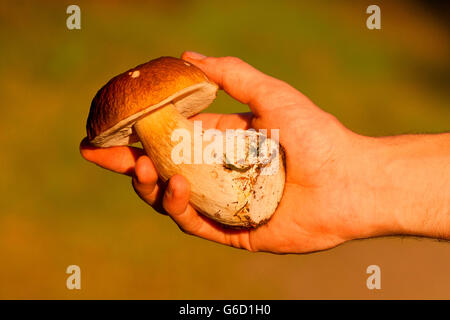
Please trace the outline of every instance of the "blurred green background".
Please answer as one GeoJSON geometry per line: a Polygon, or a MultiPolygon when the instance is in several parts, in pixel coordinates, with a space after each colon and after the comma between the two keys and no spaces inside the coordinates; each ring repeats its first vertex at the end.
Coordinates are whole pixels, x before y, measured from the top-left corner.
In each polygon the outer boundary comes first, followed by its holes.
{"type": "MultiPolygon", "coordinates": [[[[91,100],[98,89],[113,76],[139,64],[163,55],[179,56],[186,49],[214,56],[238,56],[265,72],[288,82],[306,94],[321,107],[337,116],[345,125],[362,134],[379,135],[446,131],[450,125],[449,62],[450,44],[447,18],[441,7],[418,2],[398,1],[376,1],[381,8],[382,30],[367,30],[365,9],[372,1],[98,1],[7,1],[0,4],[0,123],[1,127],[0,240],[0,298],[112,298],[201,299],[402,298],[450,298],[450,244],[427,239],[391,238],[353,241],[328,251],[305,255],[252,254],[185,235],[166,217],[155,213],[134,194],[129,178],[105,171],[83,160],[78,151],[79,142],[85,135],[85,123],[91,100]],[[380,265],[382,272],[382,290],[372,292],[366,288],[366,267],[372,264],[380,265]],[[65,269],[70,264],[80,265],[82,274],[82,290],[67,291],[65,269]],[[81,7],[81,30],[68,30],[66,9],[72,3],[81,7]]],[[[208,112],[240,112],[248,109],[221,93],[208,112]]]]}

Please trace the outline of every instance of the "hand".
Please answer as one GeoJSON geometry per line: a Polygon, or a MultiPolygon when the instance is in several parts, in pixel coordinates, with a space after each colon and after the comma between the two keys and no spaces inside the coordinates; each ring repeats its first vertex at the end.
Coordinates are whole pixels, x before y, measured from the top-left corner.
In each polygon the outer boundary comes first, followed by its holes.
{"type": "Polygon", "coordinates": [[[390,157],[380,156],[380,150],[388,150],[390,144],[377,139],[359,136],[346,128],[334,117],[315,106],[309,99],[287,84],[260,72],[239,59],[230,57],[220,58],[207,57],[191,52],[185,52],[182,58],[194,64],[205,72],[208,77],[234,98],[250,107],[251,114],[199,114],[191,120],[203,120],[203,128],[232,129],[279,129],[279,139],[286,152],[286,183],[284,193],[278,208],[268,223],[255,229],[245,230],[236,230],[224,227],[196,212],[189,204],[189,183],[183,176],[175,175],[165,184],[160,181],[152,162],[141,149],[130,147],[116,147],[101,149],[90,147],[84,139],[81,145],[81,152],[84,158],[110,170],[131,176],[134,189],[142,199],[157,210],[168,214],[184,232],[224,244],[253,251],[267,251],[277,253],[300,253],[328,249],[351,239],[398,233],[406,233],[408,224],[397,216],[392,215],[388,203],[387,210],[380,210],[384,197],[389,198],[389,187],[384,191],[380,191],[379,185],[384,185],[386,178],[382,170],[390,157]]]}

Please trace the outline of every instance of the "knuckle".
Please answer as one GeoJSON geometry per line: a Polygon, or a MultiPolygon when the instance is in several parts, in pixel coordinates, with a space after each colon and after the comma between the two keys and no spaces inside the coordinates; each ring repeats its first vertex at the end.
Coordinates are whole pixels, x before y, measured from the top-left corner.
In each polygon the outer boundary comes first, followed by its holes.
{"type": "Polygon", "coordinates": [[[245,247],[243,248],[250,252],[258,252],[258,250],[253,246],[252,245],[250,242],[246,242],[248,243],[245,243],[243,247],[245,247]]]}
{"type": "Polygon", "coordinates": [[[193,235],[192,231],[189,230],[179,224],[177,224],[178,227],[180,231],[187,235],[191,236],[193,235]]]}
{"type": "Polygon", "coordinates": [[[243,61],[239,58],[231,56],[227,56],[222,58],[221,58],[224,63],[231,65],[238,65],[243,63],[243,61]]]}
{"type": "Polygon", "coordinates": [[[258,251],[256,247],[252,244],[252,237],[251,232],[247,232],[249,233],[243,234],[242,240],[241,238],[242,247],[250,252],[256,252],[258,251]]]}

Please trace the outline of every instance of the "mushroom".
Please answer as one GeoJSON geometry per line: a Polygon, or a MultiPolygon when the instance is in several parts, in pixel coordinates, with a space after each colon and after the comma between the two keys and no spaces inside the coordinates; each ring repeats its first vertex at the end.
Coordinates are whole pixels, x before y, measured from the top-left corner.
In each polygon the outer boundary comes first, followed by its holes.
{"type": "MultiPolygon", "coordinates": [[[[230,140],[243,142],[243,153],[233,146],[222,145],[225,149],[221,155],[219,151],[211,156],[214,161],[198,162],[187,161],[180,163],[173,158],[174,149],[178,144],[175,133],[184,130],[194,136],[196,129],[193,122],[187,119],[209,106],[216,97],[218,86],[209,80],[201,70],[187,61],[171,57],[162,57],[138,66],[113,78],[97,92],[92,102],[87,122],[87,133],[90,144],[99,147],[107,147],[132,144],[140,140],[146,152],[153,161],[160,178],[165,182],[177,173],[187,178],[191,185],[190,203],[197,210],[208,217],[223,224],[238,227],[256,227],[266,222],[275,211],[282,196],[285,179],[284,157],[282,149],[277,142],[253,130],[237,130],[230,140]],[[267,150],[254,157],[257,151],[267,150]],[[234,154],[241,155],[239,160],[234,154]]],[[[193,147],[195,153],[196,142],[191,140],[188,145],[193,147]]],[[[205,151],[208,145],[202,145],[200,152],[205,151]]],[[[228,135],[224,142],[230,142],[228,135]]],[[[189,160],[189,154],[182,155],[189,160]]]]}

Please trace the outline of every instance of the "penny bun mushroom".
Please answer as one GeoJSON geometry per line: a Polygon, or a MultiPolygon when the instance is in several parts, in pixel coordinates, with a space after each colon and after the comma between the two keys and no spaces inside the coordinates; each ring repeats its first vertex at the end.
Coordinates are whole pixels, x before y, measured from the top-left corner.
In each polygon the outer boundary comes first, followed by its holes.
{"type": "MultiPolygon", "coordinates": [[[[194,123],[187,119],[208,107],[216,97],[218,86],[209,80],[201,70],[189,62],[171,57],[162,57],[138,66],[113,78],[97,92],[92,102],[86,126],[88,138],[91,145],[99,147],[107,147],[131,144],[140,141],[154,164],[161,179],[166,181],[176,174],[180,174],[187,178],[191,186],[190,202],[193,207],[206,216],[225,225],[240,227],[256,227],[266,222],[275,211],[282,196],[285,179],[285,169],[282,149],[277,142],[253,130],[238,130],[233,142],[242,138],[244,151],[240,153],[233,145],[232,156],[228,156],[229,147],[224,145],[223,154],[212,154],[214,161],[204,162],[188,161],[180,163],[173,160],[173,151],[179,141],[173,137],[176,130],[184,130],[194,136],[195,132],[194,123]]],[[[208,147],[203,143],[201,153],[208,147]]],[[[189,142],[196,153],[194,142],[189,142]]]]}

